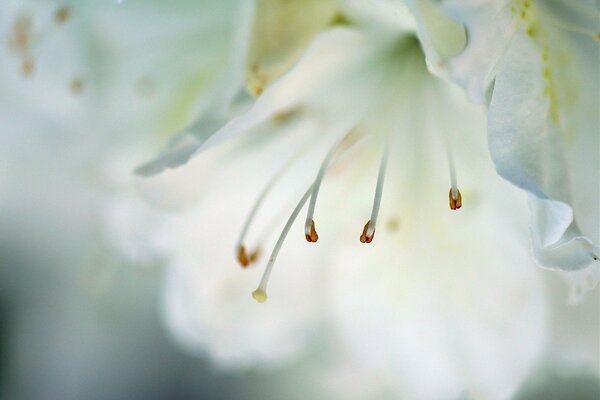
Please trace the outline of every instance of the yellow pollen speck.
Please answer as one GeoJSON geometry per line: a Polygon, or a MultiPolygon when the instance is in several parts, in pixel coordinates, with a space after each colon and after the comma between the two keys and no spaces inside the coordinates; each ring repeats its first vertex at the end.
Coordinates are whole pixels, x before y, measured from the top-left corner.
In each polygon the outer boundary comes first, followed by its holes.
{"type": "Polygon", "coordinates": [[[55,12],[54,20],[55,19],[55,24],[61,25],[65,23],[69,20],[71,15],[71,11],[69,7],[68,6],[64,6],[60,8],[55,12]]]}
{"type": "Polygon", "coordinates": [[[550,79],[551,72],[550,71],[549,67],[545,67],[543,71],[543,75],[546,80],[550,79]]]}
{"type": "Polygon", "coordinates": [[[386,228],[387,228],[389,232],[394,233],[398,231],[400,227],[400,222],[398,218],[394,217],[392,217],[387,221],[386,228]]]}
{"type": "Polygon", "coordinates": [[[252,297],[259,303],[263,303],[266,301],[268,297],[265,291],[260,288],[259,288],[252,292],[252,297]]]}
{"type": "Polygon", "coordinates": [[[83,80],[79,78],[74,78],[70,83],[69,88],[70,92],[74,95],[78,95],[82,93],[84,88],[84,82],[83,80]]]}
{"type": "Polygon", "coordinates": [[[261,73],[260,69],[258,65],[253,65],[250,69],[251,73],[247,76],[246,83],[246,87],[249,93],[256,97],[260,96],[266,87],[266,83],[264,78],[261,73]]]}
{"type": "Polygon", "coordinates": [[[8,42],[9,48],[14,51],[20,52],[24,52],[28,49],[30,45],[33,27],[33,23],[31,15],[28,13],[22,13],[16,19],[13,26],[12,31],[9,35],[8,42]]]}
{"type": "Polygon", "coordinates": [[[293,108],[293,109],[286,110],[276,113],[271,119],[274,123],[279,124],[283,124],[290,120],[292,118],[297,114],[298,110],[297,108],[293,108]]]}
{"type": "Polygon", "coordinates": [[[28,58],[24,60],[23,61],[21,65],[21,72],[24,77],[30,77],[33,75],[35,68],[35,64],[33,60],[28,58]]]}
{"type": "Polygon", "coordinates": [[[596,34],[596,39],[599,43],[600,42],[600,32],[596,34]]]}

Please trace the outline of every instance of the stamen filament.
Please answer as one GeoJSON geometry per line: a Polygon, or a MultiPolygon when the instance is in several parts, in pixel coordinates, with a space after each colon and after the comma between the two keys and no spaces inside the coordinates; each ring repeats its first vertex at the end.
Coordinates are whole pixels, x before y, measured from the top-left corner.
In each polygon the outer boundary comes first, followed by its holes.
{"type": "Polygon", "coordinates": [[[245,238],[260,207],[271,190],[292,164],[303,152],[299,152],[281,167],[277,173],[270,179],[264,187],[252,206],[251,210],[247,216],[242,229],[240,233],[238,241],[235,247],[236,258],[242,267],[247,267],[252,261],[256,259],[258,255],[256,250],[250,255],[247,254],[244,244],[245,238]]]}
{"type": "Polygon", "coordinates": [[[361,235],[360,240],[363,243],[370,243],[373,239],[380,207],[382,197],[383,187],[389,154],[390,145],[386,142],[381,159],[376,186],[372,210],[370,219],[366,224],[363,230],[363,234],[361,235]]]}
{"type": "Polygon", "coordinates": [[[252,293],[252,297],[257,301],[261,303],[267,300],[267,295],[266,291],[269,278],[279,252],[284,242],[286,237],[302,208],[306,204],[314,186],[312,184],[299,201],[286,223],[273,249],[259,285],[257,289],[252,293]]]}
{"type": "Polygon", "coordinates": [[[328,152],[321,165],[316,178],[312,187],[311,195],[305,223],[305,237],[308,242],[315,242],[319,239],[315,229],[315,224],[313,218],[317,199],[321,184],[328,167],[338,145],[334,145],[328,152]]]}

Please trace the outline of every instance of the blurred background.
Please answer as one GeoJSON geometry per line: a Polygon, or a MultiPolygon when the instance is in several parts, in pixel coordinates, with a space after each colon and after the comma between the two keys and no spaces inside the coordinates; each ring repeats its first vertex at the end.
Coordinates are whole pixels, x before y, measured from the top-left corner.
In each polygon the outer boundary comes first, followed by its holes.
{"type": "MultiPolygon", "coordinates": [[[[280,348],[281,357],[259,350],[236,351],[237,339],[224,343],[225,350],[216,351],[223,328],[211,340],[206,332],[223,321],[204,315],[188,338],[177,326],[179,317],[170,316],[168,295],[178,266],[172,226],[188,219],[153,207],[139,194],[132,171],[166,145],[169,137],[189,124],[205,105],[230,55],[230,45],[239,23],[239,3],[233,0],[107,1],[2,0],[0,10],[0,399],[307,399],[383,399],[406,398],[395,389],[394,378],[349,351],[343,328],[331,328],[331,319],[311,316],[303,329],[285,327],[292,332],[302,331],[302,338],[280,348]]],[[[543,298],[544,338],[516,392],[517,399],[600,399],[599,294],[595,289],[577,306],[567,304],[568,286],[560,275],[534,270],[543,298]]],[[[224,324],[242,343],[246,324],[224,324]]],[[[484,398],[468,391],[446,398],[484,398]]],[[[413,382],[419,386],[436,386],[434,373],[427,382],[413,382]]],[[[295,306],[270,312],[270,316],[284,315],[295,306]]],[[[214,307],[225,312],[231,309],[215,302],[214,307]]]]}

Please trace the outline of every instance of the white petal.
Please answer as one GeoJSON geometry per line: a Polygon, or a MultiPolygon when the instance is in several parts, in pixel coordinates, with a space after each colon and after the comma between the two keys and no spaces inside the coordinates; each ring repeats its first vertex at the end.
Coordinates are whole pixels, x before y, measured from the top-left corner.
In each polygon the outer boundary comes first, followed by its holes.
{"type": "Polygon", "coordinates": [[[371,45],[368,37],[356,30],[339,28],[321,34],[310,46],[296,66],[270,86],[256,101],[250,110],[235,118],[221,128],[211,133],[218,120],[207,119],[205,126],[203,118],[197,122],[199,138],[184,138],[182,145],[164,158],[141,168],[138,172],[144,174],[156,173],[171,165],[177,166],[188,160],[192,152],[196,155],[216,145],[249,131],[279,114],[294,111],[309,111],[321,115],[335,118],[342,128],[323,136],[333,144],[341,134],[346,133],[361,117],[376,98],[371,94],[377,89],[376,84],[381,84],[382,73],[385,68],[385,63],[372,62],[378,53],[379,47],[371,45]],[[347,109],[352,109],[354,113],[346,113],[347,109]],[[361,101],[372,98],[372,102],[361,101]],[[367,70],[369,74],[365,77],[367,70]]]}
{"type": "Polygon", "coordinates": [[[258,0],[255,7],[254,18],[250,39],[250,46],[247,61],[247,70],[246,83],[249,90],[254,94],[258,95],[273,81],[289,68],[297,59],[308,44],[333,18],[336,11],[336,0],[258,0]]]}
{"type": "Polygon", "coordinates": [[[490,150],[500,175],[534,195],[537,199],[532,200],[533,222],[532,228],[534,253],[541,264],[549,268],[580,269],[592,262],[590,243],[579,231],[570,202],[569,165],[566,159],[567,142],[552,121],[548,83],[544,76],[544,69],[541,50],[525,33],[517,33],[510,48],[499,66],[490,107],[488,125],[490,150]]]}
{"type": "Polygon", "coordinates": [[[457,55],[463,51],[467,43],[466,32],[464,26],[452,18],[442,12],[439,6],[428,0],[418,0],[417,7],[419,17],[430,43],[442,60],[444,60],[457,55]]]}
{"type": "MultiPolygon", "coordinates": [[[[443,25],[444,31],[435,20],[428,21],[427,13],[423,15],[418,1],[412,0],[408,2],[416,16],[419,23],[418,33],[426,53],[428,65],[434,73],[447,77],[464,88],[471,100],[484,103],[486,94],[493,79],[493,73],[496,65],[506,50],[517,27],[512,18],[508,8],[508,0],[450,0],[442,1],[440,5],[442,11],[447,15],[447,19],[443,25]],[[467,44],[462,52],[458,52],[460,41],[460,28],[456,25],[464,25],[467,35],[467,44]],[[445,43],[447,34],[455,38],[449,44],[445,43]],[[451,53],[458,54],[449,59],[451,53]]],[[[436,11],[437,20],[445,20],[436,11]]],[[[426,9],[435,7],[432,3],[426,9]]]]}
{"type": "Polygon", "coordinates": [[[356,23],[369,29],[388,29],[394,31],[414,31],[416,28],[416,22],[408,9],[401,1],[379,0],[339,0],[339,8],[343,15],[350,19],[351,22],[356,23]]]}
{"type": "Polygon", "coordinates": [[[578,227],[573,221],[573,211],[571,207],[562,202],[545,199],[540,199],[534,196],[530,196],[530,205],[532,216],[531,229],[533,253],[537,261],[543,266],[548,268],[568,270],[577,270],[587,267],[593,260],[595,253],[592,241],[581,233],[578,227]]]}

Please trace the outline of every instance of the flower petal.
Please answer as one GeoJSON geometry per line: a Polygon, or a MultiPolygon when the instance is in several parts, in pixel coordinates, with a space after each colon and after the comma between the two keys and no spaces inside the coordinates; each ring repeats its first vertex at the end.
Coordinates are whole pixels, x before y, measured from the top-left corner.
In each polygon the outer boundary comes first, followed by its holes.
{"type": "Polygon", "coordinates": [[[380,47],[372,44],[367,36],[356,30],[344,28],[335,28],[318,36],[294,68],[284,75],[274,83],[257,99],[249,110],[218,129],[214,129],[224,118],[204,117],[195,124],[196,135],[179,140],[173,150],[157,160],[139,168],[137,172],[142,175],[150,175],[184,164],[192,156],[252,129],[274,117],[291,112],[302,112],[309,110],[317,115],[334,115],[341,118],[336,124],[343,127],[336,130],[337,134],[330,134],[328,140],[333,144],[340,135],[346,133],[360,118],[372,104],[362,99],[376,99],[371,95],[376,89],[382,74],[385,70],[385,64],[376,59],[380,47]],[[352,108],[352,113],[344,112],[352,108]]]}
{"type": "Polygon", "coordinates": [[[250,44],[247,62],[246,84],[251,93],[258,95],[273,81],[289,68],[313,38],[317,34],[332,20],[336,11],[336,0],[258,0],[256,4],[252,29],[250,39],[250,44]]]}
{"type": "Polygon", "coordinates": [[[433,47],[442,59],[447,59],[456,55],[463,51],[467,43],[466,32],[462,24],[444,14],[440,8],[432,2],[427,0],[420,0],[417,4],[421,19],[430,41],[433,47]]]}
{"type": "Polygon", "coordinates": [[[507,9],[508,0],[448,0],[440,2],[439,9],[431,2],[410,0],[408,3],[415,14],[419,23],[418,33],[426,54],[428,66],[432,72],[447,78],[463,87],[472,101],[485,102],[487,90],[493,79],[493,73],[496,65],[506,50],[517,27],[507,9]],[[461,25],[465,27],[467,34],[467,46],[460,53],[462,42],[461,25]]]}
{"type": "Polygon", "coordinates": [[[489,111],[488,128],[490,150],[499,174],[514,184],[526,190],[534,196],[531,201],[534,221],[532,227],[534,254],[542,265],[549,268],[572,269],[583,268],[593,261],[590,245],[591,241],[582,235],[575,221],[571,200],[569,177],[568,173],[570,166],[566,157],[567,143],[556,124],[552,122],[551,99],[548,89],[549,84],[544,74],[542,52],[530,37],[521,32],[516,34],[506,55],[499,66],[489,111]]]}

